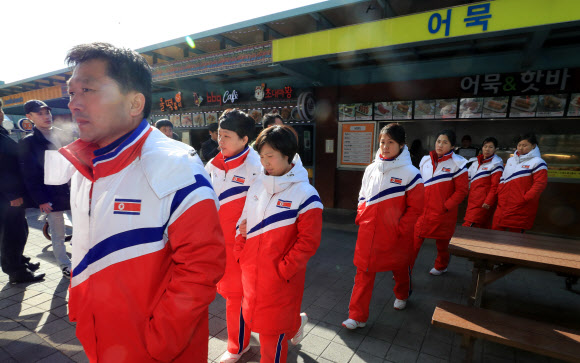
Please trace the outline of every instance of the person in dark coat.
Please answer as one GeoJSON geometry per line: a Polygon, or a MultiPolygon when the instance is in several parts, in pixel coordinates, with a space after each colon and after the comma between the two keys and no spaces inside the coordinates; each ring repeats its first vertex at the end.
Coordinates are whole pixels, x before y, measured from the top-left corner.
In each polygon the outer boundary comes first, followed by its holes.
{"type": "Polygon", "coordinates": [[[70,210],[70,193],[68,184],[54,186],[44,184],[45,150],[56,150],[72,142],[72,137],[63,131],[52,126],[52,118],[51,109],[44,102],[37,100],[30,100],[25,105],[26,116],[35,124],[32,132],[19,142],[19,154],[20,168],[27,191],[33,201],[33,206],[47,214],[47,218],[50,228],[54,256],[62,271],[64,277],[70,278],[71,262],[66,252],[65,243],[65,231],[64,212],[70,210]]]}
{"type": "Polygon", "coordinates": [[[220,151],[219,145],[217,140],[218,138],[218,123],[213,123],[208,126],[209,131],[210,139],[202,143],[201,151],[203,158],[206,162],[214,158],[220,151]]]}
{"type": "Polygon", "coordinates": [[[25,214],[24,203],[26,198],[18,163],[18,144],[9,137],[9,132],[1,126],[1,121],[5,118],[0,100],[0,264],[3,272],[9,275],[10,283],[34,282],[43,280],[45,273],[35,273],[40,264],[30,262],[30,258],[23,255],[24,250],[28,235],[28,226],[25,214]]]}

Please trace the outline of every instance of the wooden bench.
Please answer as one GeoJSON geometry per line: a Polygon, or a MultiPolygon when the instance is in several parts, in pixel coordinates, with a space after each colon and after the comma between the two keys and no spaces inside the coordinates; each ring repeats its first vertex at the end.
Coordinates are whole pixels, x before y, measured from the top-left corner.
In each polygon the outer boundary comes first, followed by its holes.
{"type": "Polygon", "coordinates": [[[459,333],[465,337],[464,342],[468,344],[467,349],[466,361],[471,361],[473,354],[473,342],[475,338],[485,339],[493,342],[570,362],[580,362],[580,332],[545,323],[512,316],[476,307],[461,305],[441,300],[437,305],[432,318],[433,325],[459,333]]]}

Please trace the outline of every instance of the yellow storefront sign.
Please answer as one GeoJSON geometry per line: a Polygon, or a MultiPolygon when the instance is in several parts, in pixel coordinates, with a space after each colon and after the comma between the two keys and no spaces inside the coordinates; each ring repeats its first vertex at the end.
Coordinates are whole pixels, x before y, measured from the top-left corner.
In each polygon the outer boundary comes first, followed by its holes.
{"type": "Polygon", "coordinates": [[[274,40],[272,46],[272,62],[277,62],[376,48],[477,34],[481,34],[574,21],[580,20],[580,0],[497,0],[472,4],[388,19],[274,40]]]}
{"type": "Polygon", "coordinates": [[[574,170],[550,170],[549,168],[548,173],[548,177],[553,178],[567,178],[580,179],[580,171],[574,170]]]}
{"type": "Polygon", "coordinates": [[[53,86],[41,89],[25,92],[3,97],[4,107],[10,107],[20,105],[25,103],[30,100],[36,99],[45,101],[46,100],[54,99],[63,97],[63,94],[61,86],[53,86]]]}

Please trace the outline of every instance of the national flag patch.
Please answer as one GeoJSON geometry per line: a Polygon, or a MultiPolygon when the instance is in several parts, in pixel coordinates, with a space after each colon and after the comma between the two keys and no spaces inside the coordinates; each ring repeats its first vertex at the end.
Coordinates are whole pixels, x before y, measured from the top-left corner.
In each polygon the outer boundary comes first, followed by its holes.
{"type": "Polygon", "coordinates": [[[135,215],[140,215],[141,209],[141,200],[131,199],[115,199],[114,204],[114,214],[135,215]]]}
{"type": "Polygon", "coordinates": [[[291,208],[292,201],[287,201],[279,199],[277,202],[276,206],[280,208],[289,209],[291,208]]]}
{"type": "Polygon", "coordinates": [[[522,168],[527,169],[531,168],[530,167],[530,165],[522,165],[522,168]]]}
{"type": "Polygon", "coordinates": [[[444,172],[451,172],[451,170],[452,169],[448,168],[443,167],[442,170],[444,172]]]}
{"type": "Polygon", "coordinates": [[[391,177],[390,179],[390,183],[394,183],[400,185],[402,184],[402,179],[400,178],[395,177],[391,177]]]}
{"type": "Polygon", "coordinates": [[[483,167],[482,169],[483,171],[488,170],[488,167],[483,167]]]}
{"type": "Polygon", "coordinates": [[[244,184],[245,180],[245,178],[243,177],[238,176],[234,175],[234,177],[232,179],[233,182],[240,184],[244,184]]]}

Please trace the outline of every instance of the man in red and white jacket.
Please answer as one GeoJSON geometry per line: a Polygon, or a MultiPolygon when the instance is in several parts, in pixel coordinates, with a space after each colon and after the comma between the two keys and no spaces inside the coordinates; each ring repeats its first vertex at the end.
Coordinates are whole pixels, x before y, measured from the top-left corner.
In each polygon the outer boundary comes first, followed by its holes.
{"type": "Polygon", "coordinates": [[[45,181],[51,184],[61,184],[71,177],[71,203],[74,226],[72,262],[73,266],[69,304],[69,318],[77,323],[76,333],[90,362],[207,362],[208,342],[208,306],[215,299],[216,284],[223,274],[225,265],[225,248],[217,211],[218,201],[199,158],[191,147],[170,139],[146,122],[150,109],[151,74],[146,61],[132,50],[116,48],[106,42],[75,46],[66,57],[75,67],[68,85],[70,97],[69,107],[80,130],[80,139],[64,148],[47,153],[45,181]]]}
{"type": "Polygon", "coordinates": [[[497,147],[497,140],[492,137],[488,137],[483,142],[481,154],[475,158],[470,159],[471,165],[468,170],[469,182],[470,181],[468,203],[463,226],[483,228],[491,229],[493,213],[497,202],[497,190],[503,170],[503,160],[494,153],[497,147]]]}

